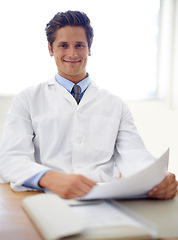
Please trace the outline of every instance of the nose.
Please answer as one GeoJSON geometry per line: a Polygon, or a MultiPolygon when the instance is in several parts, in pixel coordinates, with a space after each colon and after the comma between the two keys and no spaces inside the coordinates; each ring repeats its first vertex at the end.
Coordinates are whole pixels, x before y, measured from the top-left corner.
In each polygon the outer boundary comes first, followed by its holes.
{"type": "Polygon", "coordinates": [[[68,53],[70,57],[74,57],[78,54],[76,54],[76,50],[74,46],[70,46],[69,51],[68,53]]]}

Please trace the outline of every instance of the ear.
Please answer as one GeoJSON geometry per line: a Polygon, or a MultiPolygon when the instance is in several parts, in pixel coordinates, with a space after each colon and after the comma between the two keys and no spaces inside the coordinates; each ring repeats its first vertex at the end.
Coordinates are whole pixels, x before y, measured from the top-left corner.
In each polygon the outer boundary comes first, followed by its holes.
{"type": "Polygon", "coordinates": [[[91,50],[89,48],[88,56],[91,56],[91,50]]]}
{"type": "Polygon", "coordinates": [[[53,52],[49,43],[48,44],[48,48],[51,58],[53,56],[53,52]]]}

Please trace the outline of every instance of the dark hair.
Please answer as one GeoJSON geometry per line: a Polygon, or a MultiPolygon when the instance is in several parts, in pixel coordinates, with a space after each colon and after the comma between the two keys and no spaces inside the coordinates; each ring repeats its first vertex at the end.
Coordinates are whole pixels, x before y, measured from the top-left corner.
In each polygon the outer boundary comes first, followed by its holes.
{"type": "Polygon", "coordinates": [[[90,24],[90,20],[85,13],[78,11],[68,11],[64,12],[58,12],[50,21],[46,26],[45,30],[46,32],[47,39],[50,45],[52,51],[52,45],[55,40],[57,30],[66,26],[80,26],[84,28],[85,30],[89,48],[90,50],[93,39],[94,34],[93,33],[93,29],[90,24]]]}

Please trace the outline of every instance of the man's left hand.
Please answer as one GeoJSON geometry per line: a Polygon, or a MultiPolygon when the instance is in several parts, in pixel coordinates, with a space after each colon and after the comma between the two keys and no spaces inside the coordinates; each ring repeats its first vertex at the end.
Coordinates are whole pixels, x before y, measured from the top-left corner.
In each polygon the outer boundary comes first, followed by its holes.
{"type": "Polygon", "coordinates": [[[148,193],[148,197],[152,198],[161,199],[170,199],[174,198],[177,192],[177,190],[178,182],[177,182],[174,174],[172,173],[168,173],[166,177],[161,183],[156,186],[150,191],[148,193]]]}

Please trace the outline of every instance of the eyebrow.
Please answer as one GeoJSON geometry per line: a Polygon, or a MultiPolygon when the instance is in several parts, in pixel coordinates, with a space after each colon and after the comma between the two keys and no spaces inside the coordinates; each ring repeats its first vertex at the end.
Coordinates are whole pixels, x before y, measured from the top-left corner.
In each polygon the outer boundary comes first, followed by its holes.
{"type": "Polygon", "coordinates": [[[77,41],[76,43],[85,44],[87,43],[82,41],[77,41]]]}
{"type": "Polygon", "coordinates": [[[66,44],[67,44],[67,42],[62,41],[57,43],[59,44],[57,45],[66,44]]]}
{"type": "MultiPolygon", "coordinates": [[[[78,41],[75,43],[79,44],[83,44],[87,45],[86,42],[82,41],[78,41]]],[[[64,41],[60,41],[62,42],[58,42],[58,45],[64,44],[68,44],[68,42],[64,41]]]]}

